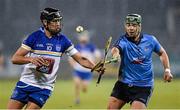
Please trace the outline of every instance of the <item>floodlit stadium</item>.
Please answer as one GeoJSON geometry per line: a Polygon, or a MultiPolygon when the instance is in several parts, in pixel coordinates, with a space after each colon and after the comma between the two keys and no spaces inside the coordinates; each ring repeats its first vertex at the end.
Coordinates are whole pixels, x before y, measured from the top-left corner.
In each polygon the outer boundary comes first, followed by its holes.
{"type": "MultiPolygon", "coordinates": [[[[180,56],[179,42],[180,38],[178,35],[180,23],[180,0],[151,0],[147,1],[139,0],[61,0],[33,0],[29,1],[21,0],[0,0],[0,16],[1,23],[0,32],[1,33],[0,42],[0,109],[7,109],[8,103],[12,96],[18,98],[15,90],[16,84],[19,80],[24,67],[31,67],[38,71],[38,78],[42,77],[41,81],[48,79],[43,85],[36,86],[33,81],[37,78],[27,77],[30,73],[28,69],[24,70],[27,74],[23,77],[23,81],[28,80],[33,86],[54,91],[44,95],[50,96],[46,103],[42,98],[44,105],[41,109],[107,109],[109,98],[115,84],[118,79],[118,73],[124,72],[124,79],[131,77],[139,78],[142,74],[130,75],[128,76],[124,68],[119,70],[122,60],[118,58],[113,57],[111,53],[111,49],[116,46],[119,50],[119,53],[124,51],[124,42],[117,41],[121,35],[125,34],[125,30],[124,28],[127,24],[126,31],[127,32],[129,26],[136,26],[130,24],[135,22],[142,30],[136,27],[143,33],[148,33],[148,36],[154,36],[150,43],[152,43],[149,48],[145,48],[145,52],[152,48],[152,51],[156,52],[160,52],[160,47],[153,47],[154,39],[156,40],[162,45],[168,55],[170,64],[170,68],[164,68],[158,55],[154,53],[152,55],[153,70],[154,74],[150,77],[154,78],[154,87],[149,91],[153,91],[148,98],[147,101],[149,101],[147,108],[150,109],[180,109],[180,67],[180,56]],[[70,56],[75,55],[76,49],[84,55],[82,59],[86,58],[96,63],[96,65],[93,69],[87,70],[81,67],[77,64],[73,67],[70,61],[70,56]],[[88,81],[80,86],[80,91],[77,96],[75,83],[81,83],[75,78],[77,74],[73,74],[76,72],[80,74],[80,68],[86,72],[93,71],[93,75],[88,78],[82,75],[83,78],[87,78],[88,81]],[[19,46],[26,50],[20,54],[24,54],[27,52],[31,52],[22,57],[31,57],[48,56],[46,65],[39,65],[46,59],[27,60],[17,59],[20,57],[14,57],[19,46]],[[86,49],[90,51],[84,51],[79,43],[79,38],[83,36],[91,36],[88,38],[82,40],[89,40],[93,45],[87,46],[86,49]],[[61,46],[55,43],[58,38],[54,40],[45,39],[42,37],[50,35],[50,37],[58,35],[63,32],[63,40],[60,41],[61,46]],[[172,72],[173,78],[172,82],[168,83],[163,80],[163,71],[172,72]],[[39,41],[46,42],[47,49],[46,51],[45,45],[32,40],[34,40],[41,34],[42,39],[38,38],[39,41]],[[61,26],[61,29],[52,30],[55,23],[61,26]],[[104,72],[98,85],[97,83],[100,72],[104,72]],[[94,52],[96,47],[98,51],[95,56],[87,52],[94,52]],[[53,7],[60,10],[57,10],[44,9],[47,7],[53,7]],[[30,35],[37,30],[39,30],[36,35],[30,35]],[[47,76],[54,74],[56,75],[55,70],[57,70],[57,76],[47,76]],[[36,42],[36,48],[31,45],[35,42],[36,42]],[[131,13],[136,13],[131,15],[126,16],[131,13]],[[130,16],[136,18],[127,18],[130,16]],[[83,87],[87,84],[87,88],[83,87]],[[39,28],[43,26],[45,28],[39,28]]],[[[137,60],[132,58],[133,65],[141,64],[147,57],[142,56],[137,60]]],[[[31,101],[40,106],[42,104],[33,98],[41,96],[39,95],[34,95],[31,101]]],[[[128,109],[132,106],[128,103],[122,109],[128,109]]],[[[29,98],[20,99],[24,103],[31,98],[29,98]]],[[[131,82],[131,79],[123,81],[131,82]]],[[[138,68],[131,69],[130,70],[134,71],[138,68]]],[[[144,79],[138,83],[143,83],[144,79]]],[[[128,52],[131,53],[134,48],[128,52]]],[[[126,84],[130,87],[132,85],[126,84]]],[[[133,34],[133,32],[128,33],[133,34]]],[[[123,65],[128,65],[128,63],[123,65]]]]}

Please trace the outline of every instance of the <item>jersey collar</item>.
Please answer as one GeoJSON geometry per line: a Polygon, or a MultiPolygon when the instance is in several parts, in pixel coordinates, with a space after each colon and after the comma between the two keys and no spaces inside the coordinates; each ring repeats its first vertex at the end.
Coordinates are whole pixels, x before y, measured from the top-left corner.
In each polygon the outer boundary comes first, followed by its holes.
{"type": "Polygon", "coordinates": [[[129,37],[128,38],[128,34],[126,32],[125,36],[127,39],[129,41],[136,44],[137,45],[140,43],[142,38],[143,38],[143,34],[141,32],[140,34],[139,41],[135,41],[129,37]]]}
{"type": "Polygon", "coordinates": [[[44,33],[45,33],[44,28],[45,27],[40,27],[39,30],[44,33]]]}

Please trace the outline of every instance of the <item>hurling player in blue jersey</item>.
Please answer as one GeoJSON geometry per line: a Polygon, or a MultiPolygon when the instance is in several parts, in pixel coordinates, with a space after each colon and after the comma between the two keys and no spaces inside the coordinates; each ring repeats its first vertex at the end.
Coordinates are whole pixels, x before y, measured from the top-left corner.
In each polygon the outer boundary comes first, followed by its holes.
{"type": "Polygon", "coordinates": [[[163,77],[165,81],[169,82],[171,81],[173,77],[171,73],[170,68],[169,59],[167,54],[163,47],[162,47],[158,41],[153,35],[145,34],[141,33],[141,16],[137,14],[130,14],[126,16],[125,25],[125,29],[126,33],[119,38],[113,47],[111,51],[113,57],[119,57],[121,58],[121,62],[119,70],[119,77],[117,82],[116,82],[109,99],[108,105],[108,109],[121,109],[125,104],[130,102],[131,106],[131,109],[146,109],[149,100],[151,96],[153,90],[154,80],[152,60],[152,53],[154,52],[159,55],[159,56],[164,68],[164,77],[163,77]]]}
{"type": "MultiPolygon", "coordinates": [[[[75,87],[75,104],[79,104],[80,102],[80,91],[86,92],[87,91],[87,87],[89,83],[92,78],[92,74],[90,69],[85,68],[80,65],[71,58],[69,58],[69,61],[74,70],[73,71],[73,76],[75,87]]],[[[79,32],[77,37],[79,42],[75,47],[81,54],[83,56],[87,58],[92,61],[98,61],[99,58],[100,60],[100,52],[96,47],[94,44],[90,43],[90,33],[86,30],[84,31],[80,33],[79,32]]]]}
{"type": "Polygon", "coordinates": [[[42,108],[45,103],[50,96],[54,88],[54,84],[56,80],[57,75],[57,71],[59,67],[59,64],[61,60],[61,57],[64,53],[70,56],[76,61],[83,66],[87,68],[91,69],[94,67],[94,63],[89,60],[81,55],[74,47],[70,40],[64,35],[60,33],[62,28],[62,15],[61,15],[59,10],[58,9],[50,8],[45,8],[41,13],[41,14],[40,18],[43,25],[38,31],[36,31],[27,37],[23,42],[21,46],[15,53],[12,58],[12,63],[20,65],[24,64],[24,69],[21,75],[20,79],[17,83],[10,100],[7,107],[9,109],[21,109],[25,106],[25,109],[38,109],[42,108]]]}

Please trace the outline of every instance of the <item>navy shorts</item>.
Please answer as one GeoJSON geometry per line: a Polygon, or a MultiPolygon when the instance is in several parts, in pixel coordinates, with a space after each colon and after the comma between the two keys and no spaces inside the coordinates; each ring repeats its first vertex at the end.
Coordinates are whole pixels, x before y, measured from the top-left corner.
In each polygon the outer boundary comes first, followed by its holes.
{"type": "Polygon", "coordinates": [[[131,102],[130,103],[130,104],[134,101],[139,101],[143,103],[147,106],[149,99],[151,96],[153,89],[153,87],[143,87],[135,86],[123,83],[124,82],[117,81],[115,84],[115,85],[112,91],[111,96],[124,101],[127,103],[131,102]]]}
{"type": "Polygon", "coordinates": [[[51,94],[51,90],[45,89],[43,89],[29,85],[23,82],[19,81],[19,83],[18,81],[11,97],[11,99],[19,101],[25,104],[29,103],[27,102],[29,101],[34,103],[38,105],[40,106],[38,107],[43,107],[43,106],[47,100],[50,96],[51,94]]]}
{"type": "Polygon", "coordinates": [[[84,72],[75,70],[73,73],[74,76],[77,77],[78,77],[82,80],[91,80],[92,78],[92,73],[90,72],[84,72]]]}

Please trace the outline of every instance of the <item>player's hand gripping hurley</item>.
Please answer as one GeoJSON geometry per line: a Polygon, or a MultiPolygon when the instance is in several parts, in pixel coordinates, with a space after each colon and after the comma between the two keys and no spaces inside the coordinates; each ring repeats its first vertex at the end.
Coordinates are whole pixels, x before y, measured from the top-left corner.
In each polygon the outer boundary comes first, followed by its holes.
{"type": "MultiPolygon", "coordinates": [[[[95,69],[96,70],[99,68],[104,68],[104,67],[106,63],[110,63],[113,61],[108,60],[110,61],[106,61],[108,52],[111,44],[112,39],[111,35],[106,43],[105,48],[104,58],[98,63],[96,65],[91,71],[92,73],[95,69]]],[[[97,81],[97,84],[99,84],[102,76],[104,74],[105,70],[101,70],[97,81]]]]}

